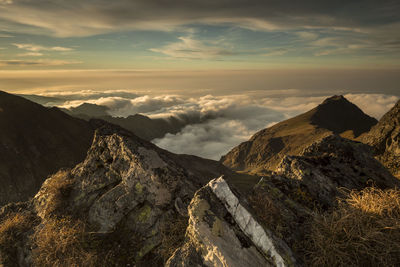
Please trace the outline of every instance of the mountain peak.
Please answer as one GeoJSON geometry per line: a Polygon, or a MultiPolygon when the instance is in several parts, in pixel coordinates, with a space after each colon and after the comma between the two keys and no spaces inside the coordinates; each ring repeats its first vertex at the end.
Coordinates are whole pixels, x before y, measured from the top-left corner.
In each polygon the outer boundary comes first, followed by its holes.
{"type": "Polygon", "coordinates": [[[339,134],[349,130],[353,132],[354,138],[365,132],[369,131],[371,127],[377,123],[377,120],[364,113],[363,111],[354,104],[349,101],[342,95],[336,95],[326,99],[312,111],[312,115],[310,119],[312,124],[318,127],[328,129],[334,133],[339,134]]]}
{"type": "Polygon", "coordinates": [[[342,95],[333,95],[335,96],[328,97],[328,98],[324,100],[322,104],[325,104],[337,101],[343,101],[350,102],[342,95]]]}
{"type": "Polygon", "coordinates": [[[69,111],[71,114],[72,115],[85,115],[91,117],[97,117],[106,116],[108,115],[107,111],[110,109],[106,106],[104,106],[85,102],[80,105],[76,107],[70,108],[69,111]]]}
{"type": "Polygon", "coordinates": [[[369,116],[356,106],[341,95],[336,95],[326,99],[319,105],[313,109],[307,112],[285,121],[279,123],[271,127],[262,130],[257,133],[248,141],[241,144],[233,149],[226,155],[221,158],[221,162],[231,168],[238,170],[244,170],[256,173],[262,173],[266,170],[271,170],[275,168],[285,154],[294,155],[299,154],[304,147],[332,133],[341,135],[352,139],[370,130],[371,127],[377,123],[376,119],[369,116]]]}

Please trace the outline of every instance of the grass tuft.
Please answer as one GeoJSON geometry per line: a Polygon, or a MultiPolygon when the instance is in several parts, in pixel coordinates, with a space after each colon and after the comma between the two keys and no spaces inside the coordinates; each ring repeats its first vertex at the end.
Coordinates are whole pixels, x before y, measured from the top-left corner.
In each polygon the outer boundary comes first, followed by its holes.
{"type": "Polygon", "coordinates": [[[35,225],[37,221],[37,217],[29,213],[14,213],[7,216],[0,224],[0,252],[2,263],[6,266],[13,266],[18,265],[16,261],[18,257],[18,248],[21,245],[18,241],[24,240],[24,234],[35,225]]]}
{"type": "Polygon", "coordinates": [[[95,254],[91,253],[90,250],[85,247],[85,227],[84,223],[66,217],[64,218],[52,218],[46,221],[44,224],[40,225],[34,235],[33,239],[36,247],[33,251],[33,262],[34,266],[94,266],[97,259],[95,254]]]}
{"type": "Polygon", "coordinates": [[[317,214],[311,223],[311,230],[305,242],[305,261],[307,265],[318,266],[398,266],[400,259],[400,189],[381,190],[376,188],[367,188],[361,191],[351,191],[345,199],[340,200],[337,208],[330,212],[317,214]]]}

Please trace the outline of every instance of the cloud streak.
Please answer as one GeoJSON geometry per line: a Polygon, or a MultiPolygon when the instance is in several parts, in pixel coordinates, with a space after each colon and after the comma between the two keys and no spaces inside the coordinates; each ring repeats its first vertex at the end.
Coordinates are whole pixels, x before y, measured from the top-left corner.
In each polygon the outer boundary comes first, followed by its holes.
{"type": "Polygon", "coordinates": [[[80,64],[82,62],[77,61],[57,60],[45,60],[47,59],[39,60],[18,60],[12,59],[14,60],[0,60],[0,67],[9,66],[60,66],[76,64],[80,64]]]}
{"type": "Polygon", "coordinates": [[[150,51],[163,54],[169,56],[173,58],[194,59],[209,59],[218,58],[222,56],[232,55],[234,54],[231,50],[218,47],[210,45],[200,41],[196,40],[191,37],[179,37],[180,42],[172,43],[160,48],[154,48],[150,49],[150,51]]]}
{"type": "Polygon", "coordinates": [[[24,53],[18,54],[18,56],[23,57],[28,57],[26,56],[31,57],[39,57],[45,55],[39,52],[26,52],[28,53],[24,53]]]}
{"type": "Polygon", "coordinates": [[[63,52],[75,50],[73,48],[63,47],[59,46],[49,47],[33,44],[26,44],[18,43],[14,43],[13,45],[20,49],[21,49],[34,52],[45,51],[50,51],[63,52]]]}

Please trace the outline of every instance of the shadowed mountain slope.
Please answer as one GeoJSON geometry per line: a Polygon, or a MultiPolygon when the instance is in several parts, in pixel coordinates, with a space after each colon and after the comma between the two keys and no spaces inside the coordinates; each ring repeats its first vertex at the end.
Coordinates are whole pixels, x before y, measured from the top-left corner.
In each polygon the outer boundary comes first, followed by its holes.
{"type": "Polygon", "coordinates": [[[56,108],[47,108],[20,97],[0,91],[0,181],[2,185],[0,189],[0,205],[13,201],[22,201],[30,198],[36,193],[47,176],[57,171],[63,167],[71,167],[84,159],[93,137],[93,130],[89,123],[68,115],[56,108]]]}
{"type": "Polygon", "coordinates": [[[260,131],[253,135],[250,140],[242,143],[238,146],[234,148],[227,154],[221,158],[221,162],[232,169],[262,174],[269,170],[273,170],[280,162],[284,155],[297,155],[307,146],[316,141],[333,133],[342,135],[343,137],[354,138],[369,130],[377,121],[364,113],[355,105],[350,102],[342,96],[334,96],[327,99],[321,104],[315,108],[305,113],[277,124],[273,126],[260,131]]]}

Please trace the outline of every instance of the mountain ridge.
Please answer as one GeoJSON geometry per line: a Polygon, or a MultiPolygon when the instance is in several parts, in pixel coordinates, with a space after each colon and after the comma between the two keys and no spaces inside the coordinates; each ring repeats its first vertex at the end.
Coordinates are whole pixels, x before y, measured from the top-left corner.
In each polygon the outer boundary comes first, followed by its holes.
{"type": "Polygon", "coordinates": [[[64,167],[72,167],[84,158],[91,143],[94,132],[90,124],[84,121],[70,116],[56,108],[47,108],[18,96],[12,95],[0,90],[0,123],[1,127],[0,136],[0,180],[3,185],[0,189],[0,204],[4,204],[10,201],[24,201],[33,196],[37,191],[46,177],[64,167]]]}
{"type": "Polygon", "coordinates": [[[223,164],[235,170],[262,174],[274,169],[286,154],[293,155],[298,154],[308,145],[333,133],[352,139],[364,132],[368,131],[378,121],[364,113],[356,106],[342,96],[334,96],[327,99],[322,103],[309,111],[287,120],[278,123],[268,128],[261,130],[253,135],[249,140],[242,143],[220,158],[220,160],[223,164]]]}
{"type": "Polygon", "coordinates": [[[89,121],[91,119],[101,119],[108,122],[122,127],[130,131],[141,138],[150,141],[157,138],[163,138],[167,133],[176,134],[189,123],[174,117],[164,118],[156,118],[154,119],[139,113],[125,117],[116,117],[112,116],[107,112],[109,108],[105,106],[87,103],[84,103],[79,106],[67,109],[63,109],[63,111],[72,116],[89,121]]]}

